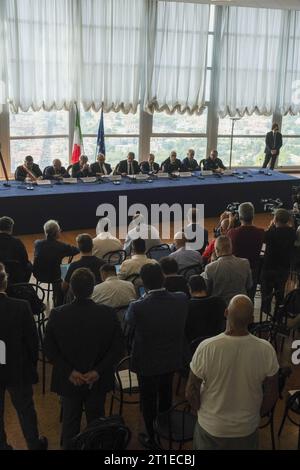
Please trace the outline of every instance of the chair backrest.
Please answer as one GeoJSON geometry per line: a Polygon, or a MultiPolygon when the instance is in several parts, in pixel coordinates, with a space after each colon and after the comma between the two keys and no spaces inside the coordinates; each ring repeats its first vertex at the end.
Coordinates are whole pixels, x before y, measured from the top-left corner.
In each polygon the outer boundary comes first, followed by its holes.
{"type": "Polygon", "coordinates": [[[119,390],[126,393],[132,394],[138,392],[138,386],[136,374],[132,371],[131,364],[131,357],[130,355],[123,358],[117,365],[115,369],[115,377],[119,390]]]}
{"type": "Polygon", "coordinates": [[[149,249],[146,254],[149,258],[154,259],[158,262],[161,258],[169,256],[171,254],[171,250],[168,244],[159,244],[161,245],[154,246],[149,249]]]}
{"type": "Polygon", "coordinates": [[[72,167],[73,165],[72,164],[68,166],[67,168],[67,172],[70,176],[71,174],[72,167]]]}
{"type": "Polygon", "coordinates": [[[103,260],[107,263],[113,265],[118,265],[122,264],[124,260],[125,260],[127,255],[125,250],[116,250],[118,251],[113,251],[109,252],[104,255],[103,256],[103,260]]]}
{"type": "Polygon", "coordinates": [[[108,417],[101,417],[89,424],[89,426],[81,433],[76,436],[72,441],[71,448],[74,450],[125,450],[127,447],[131,438],[131,433],[129,429],[125,424],[121,416],[112,416],[108,417]]]}
{"type": "Polygon", "coordinates": [[[44,168],[43,173],[43,178],[45,179],[46,178],[46,174],[47,170],[51,167],[49,166],[48,166],[44,168]]]}
{"type": "Polygon", "coordinates": [[[28,301],[31,307],[31,309],[34,315],[38,315],[45,310],[45,306],[44,302],[45,296],[45,291],[39,286],[33,284],[27,283],[20,283],[18,284],[13,284],[8,286],[7,291],[7,295],[14,298],[28,301]]]}
{"type": "Polygon", "coordinates": [[[203,271],[203,267],[202,265],[198,263],[179,270],[178,273],[179,274],[185,277],[186,280],[188,281],[191,276],[194,275],[201,274],[203,271]]]}
{"type": "Polygon", "coordinates": [[[292,372],[291,368],[289,367],[281,367],[278,372],[278,383],[279,397],[282,398],[282,396],[286,383],[287,379],[288,379],[292,372]]]}
{"type": "Polygon", "coordinates": [[[173,441],[182,443],[190,441],[193,439],[194,430],[197,420],[197,416],[191,413],[191,407],[187,400],[184,400],[173,405],[170,409],[165,412],[158,414],[154,424],[155,431],[159,436],[161,430],[163,438],[169,439],[169,442],[173,441]]]}

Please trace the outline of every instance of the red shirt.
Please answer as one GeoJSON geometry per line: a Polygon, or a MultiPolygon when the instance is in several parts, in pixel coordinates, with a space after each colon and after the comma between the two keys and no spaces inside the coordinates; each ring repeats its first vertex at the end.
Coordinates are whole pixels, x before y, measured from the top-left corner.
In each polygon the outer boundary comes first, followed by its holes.
{"type": "Polygon", "coordinates": [[[252,225],[242,225],[239,227],[230,229],[226,235],[231,239],[232,243],[233,254],[238,257],[245,258],[249,260],[251,268],[252,269],[256,267],[258,263],[261,250],[265,235],[264,229],[259,228],[252,225]]]}

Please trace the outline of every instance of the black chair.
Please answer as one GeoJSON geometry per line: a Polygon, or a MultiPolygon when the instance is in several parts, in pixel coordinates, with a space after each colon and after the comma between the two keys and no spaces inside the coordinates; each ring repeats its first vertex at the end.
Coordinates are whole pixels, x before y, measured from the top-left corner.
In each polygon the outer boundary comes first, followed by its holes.
{"type": "Polygon", "coordinates": [[[172,450],[174,442],[178,444],[178,450],[181,450],[184,443],[188,442],[193,440],[194,431],[197,420],[197,416],[191,413],[191,408],[187,401],[185,400],[174,405],[167,411],[163,413],[159,413],[154,423],[154,430],[159,444],[161,447],[161,439],[167,440],[169,444],[169,450],[172,450]]]}
{"type": "Polygon", "coordinates": [[[286,402],[285,409],[282,421],[278,433],[279,438],[281,434],[287,417],[290,422],[298,427],[298,444],[297,449],[300,450],[300,390],[292,390],[288,392],[288,396],[286,402]],[[296,416],[299,418],[296,420],[296,416]],[[295,417],[290,414],[292,413],[295,417]]]}
{"type": "MultiPolygon", "coordinates": [[[[262,429],[270,425],[271,438],[272,446],[272,450],[276,450],[275,442],[274,427],[274,415],[277,402],[276,402],[273,407],[269,413],[262,417],[262,421],[266,421],[260,425],[259,428],[262,429]]],[[[279,398],[282,399],[282,394],[285,387],[286,382],[287,378],[291,375],[291,368],[287,367],[283,367],[285,368],[280,368],[278,374],[278,382],[279,398]]]]}
{"type": "Polygon", "coordinates": [[[203,267],[202,265],[198,263],[179,270],[178,273],[179,274],[185,277],[186,280],[188,281],[190,277],[194,275],[201,274],[203,271],[203,267]]]}
{"type": "Polygon", "coordinates": [[[127,255],[125,250],[118,250],[116,251],[112,251],[107,253],[103,256],[103,260],[107,263],[113,265],[118,265],[122,264],[125,259],[126,259],[127,255]]]}
{"type": "Polygon", "coordinates": [[[161,245],[154,246],[149,249],[146,254],[149,258],[154,259],[158,262],[161,258],[169,256],[171,253],[172,252],[168,244],[159,244],[161,245]]]}
{"type": "Polygon", "coordinates": [[[86,430],[79,434],[72,440],[71,449],[74,450],[101,450],[118,451],[126,449],[131,439],[131,433],[128,427],[124,423],[122,417],[118,416],[113,416],[109,417],[101,417],[91,423],[86,429],[86,430]]]}
{"type": "Polygon", "coordinates": [[[115,400],[119,402],[119,415],[122,416],[123,408],[123,404],[134,405],[139,404],[140,400],[129,399],[125,399],[123,395],[128,395],[129,397],[133,397],[139,394],[139,388],[138,383],[137,376],[131,369],[131,356],[127,356],[118,363],[115,369],[115,376],[114,385],[111,397],[110,412],[110,416],[112,415],[113,411],[114,402],[115,400]]]}

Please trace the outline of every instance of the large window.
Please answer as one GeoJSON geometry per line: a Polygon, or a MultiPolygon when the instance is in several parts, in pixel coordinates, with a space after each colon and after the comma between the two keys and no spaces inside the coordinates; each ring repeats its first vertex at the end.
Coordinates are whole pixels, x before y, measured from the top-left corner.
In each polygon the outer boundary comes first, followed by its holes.
{"type": "Polygon", "coordinates": [[[283,117],[282,123],[283,145],[280,155],[279,166],[300,166],[300,116],[292,116],[288,115],[283,117]]]}
{"type": "Polygon", "coordinates": [[[69,113],[64,111],[55,111],[49,112],[43,111],[37,112],[29,111],[27,112],[21,112],[17,114],[10,113],[10,150],[11,172],[13,173],[18,165],[22,164],[26,155],[32,155],[36,163],[43,169],[50,164],[54,158],[59,158],[64,165],[68,166],[69,162],[69,113]]]}

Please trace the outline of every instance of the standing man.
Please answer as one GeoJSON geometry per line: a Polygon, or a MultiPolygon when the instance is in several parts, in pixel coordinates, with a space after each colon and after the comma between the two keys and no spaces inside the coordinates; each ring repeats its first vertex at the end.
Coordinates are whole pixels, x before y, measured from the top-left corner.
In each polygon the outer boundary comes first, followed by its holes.
{"type": "Polygon", "coordinates": [[[194,436],[194,450],[255,450],[258,446],[258,429],[261,417],[266,415],[272,408],[278,399],[278,371],[279,367],[275,351],[272,345],[265,340],[251,335],[248,330],[248,326],[253,320],[253,305],[249,298],[243,295],[238,295],[232,299],[225,313],[227,320],[226,331],[215,337],[205,340],[198,346],[190,365],[190,374],[186,390],[186,396],[192,406],[198,413],[198,420],[196,424],[194,436]]]}
{"type": "Polygon", "coordinates": [[[270,169],[272,170],[274,169],[277,157],[279,156],[280,150],[282,146],[282,135],[279,131],[279,127],[277,123],[273,123],[271,131],[266,134],[265,160],[262,168],[266,168],[271,160],[270,169]]]}
{"type": "Polygon", "coordinates": [[[7,443],[4,425],[4,409],[5,393],[7,390],[18,415],[23,434],[29,450],[46,450],[48,445],[46,437],[39,438],[37,418],[33,400],[33,391],[32,384],[36,384],[38,380],[37,370],[38,352],[38,338],[37,331],[33,316],[29,305],[26,301],[9,298],[5,293],[7,286],[7,276],[4,266],[0,263],[0,343],[5,345],[5,364],[0,363],[0,450],[8,450],[13,449],[7,443]]]}

